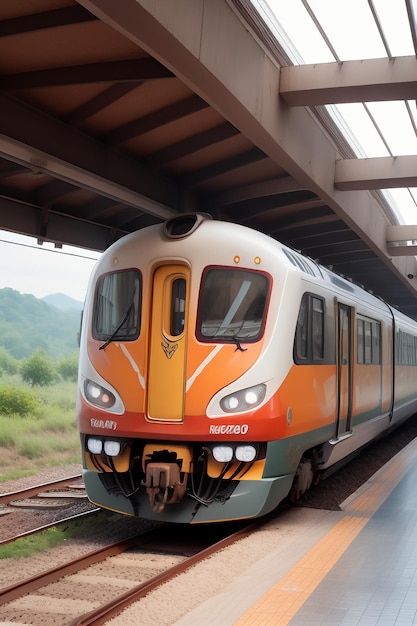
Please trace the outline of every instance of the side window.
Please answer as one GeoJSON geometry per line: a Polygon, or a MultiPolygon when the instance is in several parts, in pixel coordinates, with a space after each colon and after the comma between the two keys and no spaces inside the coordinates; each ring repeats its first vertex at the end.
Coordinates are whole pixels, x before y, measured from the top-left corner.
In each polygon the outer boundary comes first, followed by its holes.
{"type": "Polygon", "coordinates": [[[417,337],[405,331],[397,330],[396,333],[396,344],[395,348],[396,360],[396,365],[416,365],[417,361],[417,337]]]}
{"type": "Polygon", "coordinates": [[[365,335],[364,328],[364,320],[358,318],[357,321],[357,360],[358,364],[365,364],[365,350],[364,333],[365,335]]]}
{"type": "Polygon", "coordinates": [[[325,330],[324,326],[325,320],[325,306],[324,299],[313,294],[307,293],[303,295],[300,307],[297,322],[294,346],[294,361],[299,364],[317,362],[323,362],[324,356],[324,342],[325,330]]]}
{"type": "Polygon", "coordinates": [[[382,360],[381,353],[381,323],[377,321],[358,314],[357,319],[357,364],[381,364],[382,360]]]}
{"type": "Polygon", "coordinates": [[[324,303],[322,298],[312,297],[312,352],[313,360],[319,360],[323,359],[324,353],[324,303]]]}
{"type": "Polygon", "coordinates": [[[402,364],[402,356],[403,352],[402,345],[402,336],[403,334],[401,330],[397,330],[396,335],[396,344],[395,349],[396,347],[395,353],[396,351],[396,365],[398,365],[402,364]]]}
{"type": "Polygon", "coordinates": [[[137,270],[127,270],[104,275],[97,283],[94,304],[92,326],[93,338],[102,341],[106,341],[111,337],[118,340],[131,341],[139,337],[140,327],[141,303],[141,276],[137,270]]]}
{"type": "Polygon", "coordinates": [[[295,342],[295,353],[298,359],[308,359],[308,298],[304,296],[301,303],[297,322],[295,342]]]}
{"type": "Polygon", "coordinates": [[[381,324],[378,322],[374,322],[372,326],[372,364],[382,364],[382,354],[381,347],[382,349],[381,328],[381,324]]]}
{"type": "Polygon", "coordinates": [[[371,364],[372,362],[372,340],[371,342],[372,336],[371,338],[372,327],[370,321],[365,321],[365,364],[371,364]]]}

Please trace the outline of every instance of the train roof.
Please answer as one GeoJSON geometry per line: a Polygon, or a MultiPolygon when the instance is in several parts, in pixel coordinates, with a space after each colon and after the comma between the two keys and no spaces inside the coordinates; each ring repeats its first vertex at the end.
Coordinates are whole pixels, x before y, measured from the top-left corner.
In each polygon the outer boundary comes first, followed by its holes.
{"type": "Polygon", "coordinates": [[[219,226],[224,236],[228,238],[233,233],[234,238],[239,232],[247,242],[251,241],[266,244],[264,251],[268,249],[270,254],[273,254],[273,248],[280,249],[289,267],[314,282],[331,285],[334,289],[343,291],[347,296],[361,301],[371,307],[387,311],[391,309],[395,312],[395,317],[404,321],[412,321],[405,315],[393,308],[379,297],[368,291],[361,285],[356,284],[343,276],[334,273],[331,269],[321,265],[312,259],[305,256],[300,252],[290,248],[276,239],[266,234],[241,224],[237,224],[214,219],[209,215],[198,213],[192,213],[174,217],[161,224],[154,225],[136,232],[131,233],[111,246],[114,249],[127,244],[134,245],[138,238],[156,237],[160,242],[163,238],[167,241],[186,239],[196,231],[204,224],[202,231],[206,229],[210,232],[213,227],[217,231],[216,240],[219,235],[219,226]]]}
{"type": "Polygon", "coordinates": [[[283,244],[280,245],[284,254],[291,263],[299,270],[308,276],[315,277],[319,280],[331,285],[337,289],[345,292],[346,294],[361,300],[369,305],[387,310],[390,306],[380,298],[360,285],[355,284],[350,280],[333,272],[330,268],[327,268],[298,252],[287,247],[283,244]]]}

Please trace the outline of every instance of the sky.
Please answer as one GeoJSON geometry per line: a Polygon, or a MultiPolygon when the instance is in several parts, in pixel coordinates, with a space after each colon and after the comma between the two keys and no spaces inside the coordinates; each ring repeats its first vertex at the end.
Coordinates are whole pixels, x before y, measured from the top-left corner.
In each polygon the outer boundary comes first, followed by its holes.
{"type": "Polygon", "coordinates": [[[68,246],[63,246],[62,250],[55,249],[53,244],[47,243],[39,246],[35,238],[0,230],[0,289],[11,288],[23,294],[31,294],[40,299],[50,294],[62,293],[78,301],[84,301],[90,275],[100,254],[95,252],[68,246]]]}

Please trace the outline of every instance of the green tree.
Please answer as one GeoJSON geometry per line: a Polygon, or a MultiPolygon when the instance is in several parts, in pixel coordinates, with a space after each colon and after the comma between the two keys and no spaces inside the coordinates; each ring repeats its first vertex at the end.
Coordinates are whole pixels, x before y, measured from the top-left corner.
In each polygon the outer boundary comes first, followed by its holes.
{"type": "Polygon", "coordinates": [[[20,359],[26,357],[33,352],[27,342],[22,337],[17,330],[8,325],[0,323],[0,344],[13,358],[20,359]]]}
{"type": "Polygon", "coordinates": [[[62,378],[65,380],[76,382],[78,375],[78,354],[73,354],[62,360],[57,363],[57,369],[62,378]]]}
{"type": "Polygon", "coordinates": [[[33,386],[46,386],[52,384],[56,378],[56,371],[46,354],[43,350],[37,350],[34,354],[23,362],[21,370],[22,377],[25,382],[27,382],[33,386]]]}
{"type": "Polygon", "coordinates": [[[9,354],[5,349],[0,346],[0,371],[3,371],[8,374],[16,374],[19,368],[18,361],[9,354]]]}

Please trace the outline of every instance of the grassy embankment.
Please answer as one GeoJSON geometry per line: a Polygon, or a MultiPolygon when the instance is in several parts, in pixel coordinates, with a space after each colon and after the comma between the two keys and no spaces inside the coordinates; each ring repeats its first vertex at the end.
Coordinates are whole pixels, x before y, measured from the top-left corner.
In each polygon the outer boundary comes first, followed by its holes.
{"type": "MultiPolygon", "coordinates": [[[[17,413],[0,412],[0,493],[3,481],[16,479],[37,473],[47,468],[81,462],[79,439],[75,421],[76,382],[62,381],[43,387],[32,387],[24,383],[19,375],[12,376],[3,374],[0,378],[0,397],[3,389],[21,390],[25,398],[34,402],[34,410],[23,416],[17,413]]],[[[0,560],[11,558],[15,559],[27,557],[54,546],[70,538],[84,533],[85,529],[98,522],[88,518],[75,523],[51,528],[31,536],[22,538],[0,548],[0,560]]],[[[105,522],[110,513],[103,510],[100,514],[105,522]]]]}
{"type": "Polygon", "coordinates": [[[46,468],[80,462],[79,438],[76,430],[75,411],[76,383],[61,380],[45,387],[32,387],[24,383],[19,375],[9,376],[4,374],[0,379],[0,388],[20,389],[34,400],[34,410],[23,416],[17,413],[0,412],[0,491],[2,482],[34,474],[46,468]]]}

